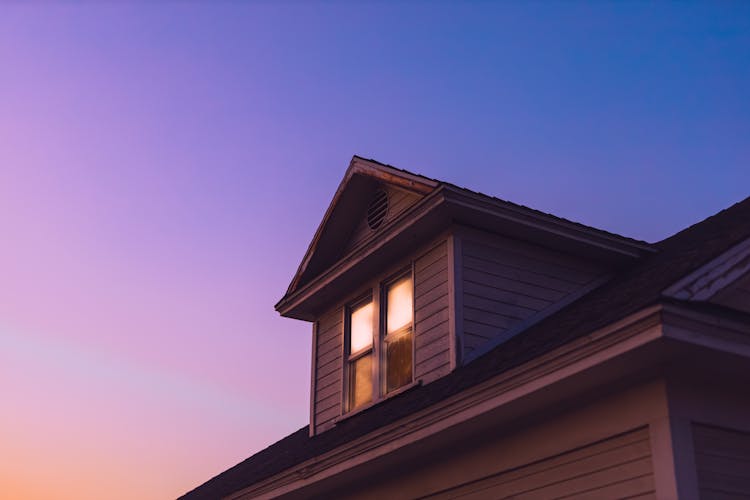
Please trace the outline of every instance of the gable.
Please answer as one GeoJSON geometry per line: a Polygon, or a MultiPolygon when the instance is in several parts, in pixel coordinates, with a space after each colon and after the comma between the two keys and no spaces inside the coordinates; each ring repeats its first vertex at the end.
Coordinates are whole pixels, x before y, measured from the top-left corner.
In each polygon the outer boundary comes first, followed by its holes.
{"type": "Polygon", "coordinates": [[[396,169],[371,160],[367,160],[354,156],[287,291],[287,296],[313,280],[351,251],[371,240],[397,220],[418,202],[438,186],[437,181],[396,169]],[[381,215],[383,220],[376,220],[381,215]],[[375,199],[378,194],[382,196],[375,199]]]}
{"type": "Polygon", "coordinates": [[[371,200],[366,204],[360,202],[359,211],[354,214],[356,225],[349,236],[349,241],[342,247],[344,256],[359,246],[364,244],[377,237],[381,229],[395,220],[422,199],[424,195],[416,193],[381,182],[376,184],[375,189],[363,200],[371,200]],[[382,224],[377,227],[373,228],[371,215],[379,215],[382,213],[384,217],[382,224]],[[378,194],[385,195],[378,198],[378,194]]]}

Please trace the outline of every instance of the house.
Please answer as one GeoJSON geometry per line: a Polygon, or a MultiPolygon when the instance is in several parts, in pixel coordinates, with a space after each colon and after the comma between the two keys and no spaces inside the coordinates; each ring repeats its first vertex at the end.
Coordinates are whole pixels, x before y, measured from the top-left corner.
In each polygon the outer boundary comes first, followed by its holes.
{"type": "Polygon", "coordinates": [[[286,293],[275,307],[282,315],[312,323],[312,362],[310,424],[185,494],[184,499],[307,498],[685,498],[734,498],[750,496],[750,198],[655,244],[637,241],[355,156],[286,293]]]}

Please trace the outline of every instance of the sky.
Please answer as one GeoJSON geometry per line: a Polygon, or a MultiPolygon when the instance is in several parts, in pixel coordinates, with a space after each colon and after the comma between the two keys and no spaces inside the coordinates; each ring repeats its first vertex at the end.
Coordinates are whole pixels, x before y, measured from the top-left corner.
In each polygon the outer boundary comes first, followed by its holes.
{"type": "Polygon", "coordinates": [[[747,3],[563,2],[78,2],[0,3],[0,499],[159,499],[176,497],[308,423],[311,325],[279,317],[272,307],[284,293],[354,153],[637,239],[657,241],[750,195],[750,7],[747,3]]]}

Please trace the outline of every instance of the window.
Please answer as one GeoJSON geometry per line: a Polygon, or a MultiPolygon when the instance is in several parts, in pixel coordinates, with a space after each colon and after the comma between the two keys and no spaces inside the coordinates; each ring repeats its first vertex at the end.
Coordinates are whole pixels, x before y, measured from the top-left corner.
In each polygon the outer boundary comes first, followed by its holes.
{"type": "Polygon", "coordinates": [[[348,321],[349,341],[349,357],[348,361],[349,369],[349,409],[355,409],[371,401],[373,396],[373,340],[374,334],[373,302],[369,300],[350,309],[348,321]]]}
{"type": "Polygon", "coordinates": [[[389,285],[386,290],[385,299],[386,308],[385,321],[386,326],[384,340],[385,349],[386,393],[412,382],[413,322],[413,290],[411,276],[401,279],[389,285]]]}
{"type": "Polygon", "coordinates": [[[410,274],[388,282],[381,286],[378,294],[359,301],[347,308],[346,319],[347,372],[347,410],[352,411],[384,395],[412,382],[413,376],[413,281],[410,274]]]}

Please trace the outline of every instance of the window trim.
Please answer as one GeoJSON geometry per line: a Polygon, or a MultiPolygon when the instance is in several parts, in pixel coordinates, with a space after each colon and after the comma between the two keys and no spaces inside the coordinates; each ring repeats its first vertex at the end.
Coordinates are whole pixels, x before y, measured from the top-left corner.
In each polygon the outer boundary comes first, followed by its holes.
{"type": "Polygon", "coordinates": [[[342,395],[342,407],[345,413],[356,411],[362,408],[370,405],[377,400],[375,392],[376,387],[375,382],[375,377],[378,371],[377,363],[373,363],[373,368],[371,376],[373,377],[373,393],[369,402],[365,403],[358,407],[353,407],[351,396],[351,367],[356,361],[369,354],[372,356],[374,362],[377,358],[377,329],[379,321],[374,311],[373,314],[373,330],[372,341],[370,347],[365,347],[353,353],[351,351],[351,316],[353,311],[359,307],[369,304],[373,304],[373,308],[379,307],[379,303],[372,289],[359,295],[357,299],[353,300],[344,307],[344,340],[343,344],[344,352],[344,365],[342,381],[343,386],[342,395]]]}
{"type": "Polygon", "coordinates": [[[409,265],[394,273],[384,280],[380,282],[379,287],[380,299],[379,303],[380,309],[380,317],[378,333],[378,344],[381,351],[379,361],[379,368],[385,373],[378,379],[379,395],[379,401],[397,392],[404,387],[412,385],[415,381],[416,363],[415,305],[416,287],[415,282],[414,261],[410,261],[409,265]],[[412,366],[410,382],[390,391],[387,390],[387,351],[385,347],[385,343],[402,335],[408,327],[411,331],[412,339],[411,346],[412,350],[411,357],[412,366]],[[410,279],[412,291],[411,318],[410,324],[390,334],[387,333],[387,310],[388,306],[387,295],[390,286],[407,277],[410,279]]]}
{"type": "Polygon", "coordinates": [[[342,390],[342,412],[340,418],[354,414],[379,402],[402,392],[420,383],[416,378],[416,355],[415,308],[416,292],[414,262],[413,260],[397,271],[373,281],[366,291],[357,295],[343,307],[343,324],[344,328],[342,390]],[[386,372],[386,341],[402,335],[407,328],[411,328],[412,342],[412,370],[410,382],[388,392],[386,372]],[[385,330],[387,310],[387,287],[404,278],[409,278],[412,286],[411,323],[388,336],[385,330]],[[372,379],[373,391],[371,400],[358,407],[352,407],[351,367],[354,362],[370,353],[373,357],[372,379]],[[351,353],[351,314],[353,310],[368,303],[373,303],[373,346],[363,348],[356,352],[351,353]]]}

